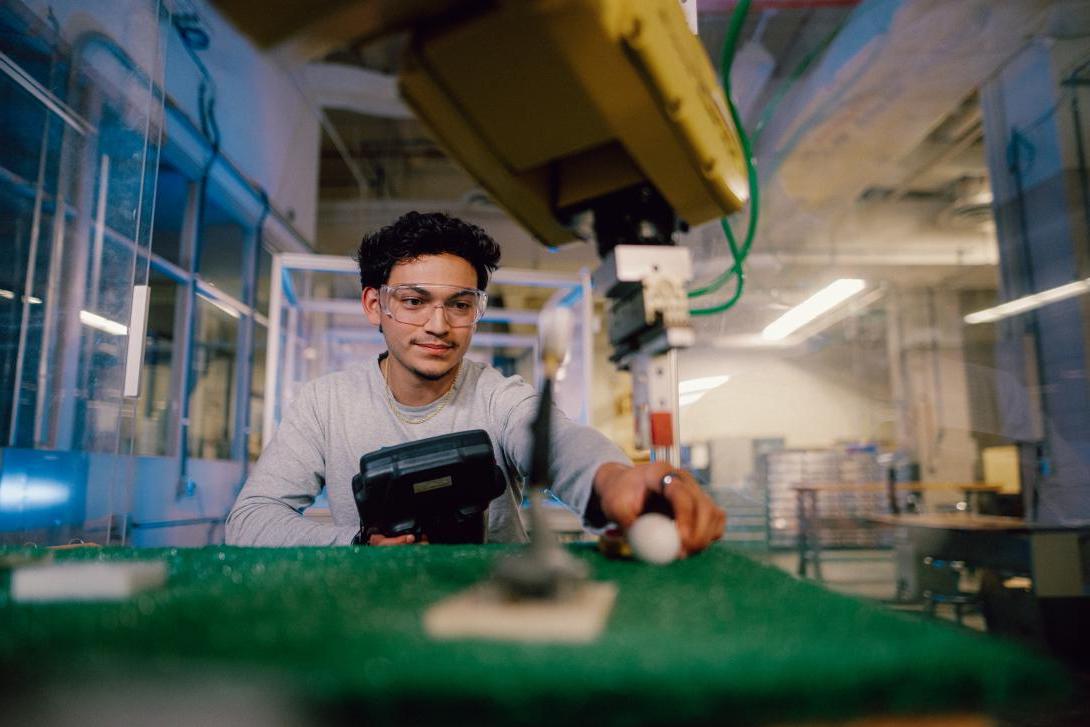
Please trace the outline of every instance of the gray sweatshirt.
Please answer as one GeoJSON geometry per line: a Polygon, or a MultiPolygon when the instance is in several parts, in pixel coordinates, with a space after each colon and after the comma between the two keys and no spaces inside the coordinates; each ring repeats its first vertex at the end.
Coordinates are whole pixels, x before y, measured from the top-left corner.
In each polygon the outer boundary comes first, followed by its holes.
{"type": "MultiPolygon", "coordinates": [[[[523,482],[531,466],[532,440],[529,431],[540,398],[535,389],[518,376],[506,377],[492,367],[463,359],[452,396],[439,413],[420,424],[406,424],[391,412],[394,405],[409,419],[421,419],[441,405],[441,401],[421,407],[402,406],[388,394],[377,359],[351,369],[323,376],[304,385],[286,410],[276,434],[261,455],[239,495],[226,523],[226,542],[231,545],[270,546],[348,544],[359,529],[359,517],[350,482],[359,469],[359,456],[383,447],[442,434],[475,429],[487,430],[508,485],[505,493],[491,502],[488,512],[487,541],[516,542],[527,539],[518,514],[523,482]],[[301,515],[325,487],[334,524],[319,524],[301,515]]],[[[594,474],[603,463],[612,462],[630,463],[621,450],[601,433],[573,422],[556,408],[552,415],[551,491],[580,516],[585,512],[594,474]]]]}

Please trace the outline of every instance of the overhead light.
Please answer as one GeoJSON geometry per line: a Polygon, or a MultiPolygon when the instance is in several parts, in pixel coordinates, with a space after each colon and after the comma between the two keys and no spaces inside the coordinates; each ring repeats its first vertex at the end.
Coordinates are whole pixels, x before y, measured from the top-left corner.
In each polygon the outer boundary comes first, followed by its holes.
{"type": "MultiPolygon", "coordinates": [[[[0,298],[10,300],[15,299],[16,295],[14,292],[6,289],[0,289],[0,298]]],[[[31,304],[42,304],[42,299],[32,296],[23,296],[22,299],[31,304]]]]}
{"type": "Polygon", "coordinates": [[[29,510],[43,509],[67,503],[71,496],[71,485],[33,476],[31,477],[5,477],[3,484],[0,488],[0,512],[22,514],[29,510]]]}
{"type": "Polygon", "coordinates": [[[785,313],[763,330],[762,337],[766,340],[776,341],[781,340],[864,289],[866,283],[861,279],[838,279],[785,313]]]}
{"type": "Polygon", "coordinates": [[[691,379],[682,381],[679,385],[679,407],[687,406],[694,403],[704,396],[707,392],[720,386],[730,379],[729,375],[720,375],[691,379]]]}
{"type": "Polygon", "coordinates": [[[240,319],[240,312],[233,307],[211,296],[201,295],[202,298],[223,312],[235,319],[240,319]]]}
{"type": "Polygon", "coordinates": [[[706,391],[697,392],[686,394],[679,395],[679,408],[691,405],[695,403],[705,395],[706,391]]]}
{"type": "Polygon", "coordinates": [[[700,392],[705,392],[721,385],[730,379],[729,375],[703,377],[681,381],[679,385],[679,394],[683,395],[700,392]]]}
{"type": "Polygon", "coordinates": [[[80,321],[87,326],[100,330],[113,335],[122,336],[127,335],[128,330],[126,326],[122,324],[82,309],[79,314],[80,321]]]}
{"type": "Polygon", "coordinates": [[[993,307],[968,314],[962,319],[968,324],[975,324],[993,322],[1039,308],[1045,305],[1074,297],[1090,292],[1090,277],[1026,296],[1021,297],[993,307]]]}

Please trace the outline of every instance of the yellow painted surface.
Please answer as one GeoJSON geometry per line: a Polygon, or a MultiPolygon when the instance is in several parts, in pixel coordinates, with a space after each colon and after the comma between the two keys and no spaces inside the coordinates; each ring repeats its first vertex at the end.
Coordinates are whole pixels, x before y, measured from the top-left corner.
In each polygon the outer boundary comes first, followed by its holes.
{"type": "Polygon", "coordinates": [[[512,0],[462,22],[414,35],[400,79],[402,94],[448,150],[489,193],[541,241],[554,246],[577,238],[563,210],[642,181],[650,181],[684,221],[695,225],[739,210],[748,195],[741,147],[715,74],[699,40],[689,32],[677,0],[512,0]]]}
{"type": "Polygon", "coordinates": [[[1021,490],[1020,466],[1017,447],[1013,445],[986,447],[982,452],[984,481],[1000,486],[1000,492],[1004,494],[1018,494],[1021,490]]]}

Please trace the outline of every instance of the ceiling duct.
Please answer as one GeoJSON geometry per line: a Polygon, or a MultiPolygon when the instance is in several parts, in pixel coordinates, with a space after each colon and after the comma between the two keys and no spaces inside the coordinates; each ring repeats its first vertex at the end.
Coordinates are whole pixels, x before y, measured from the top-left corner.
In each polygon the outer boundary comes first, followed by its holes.
{"type": "Polygon", "coordinates": [[[939,224],[954,229],[991,229],[994,225],[994,217],[992,205],[993,195],[987,179],[983,177],[970,177],[958,180],[954,186],[954,201],[939,214],[939,224]]]}
{"type": "MultiPolygon", "coordinates": [[[[962,106],[975,89],[1043,27],[1050,1],[1000,2],[989,0],[873,0],[861,3],[816,66],[788,95],[763,133],[756,156],[762,172],[762,243],[778,247],[829,242],[833,221],[843,216],[869,187],[899,188],[918,168],[914,153],[952,111],[962,106]]],[[[970,127],[975,120],[967,113],[965,121],[970,127]]],[[[965,133],[969,129],[955,128],[949,131],[965,133]]]]}

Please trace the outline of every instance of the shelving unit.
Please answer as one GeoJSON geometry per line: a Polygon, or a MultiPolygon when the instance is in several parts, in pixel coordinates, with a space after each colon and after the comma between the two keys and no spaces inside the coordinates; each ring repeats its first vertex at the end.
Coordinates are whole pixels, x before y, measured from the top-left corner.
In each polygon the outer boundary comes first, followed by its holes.
{"type": "Polygon", "coordinates": [[[822,526],[819,530],[820,546],[825,547],[881,547],[889,545],[889,535],[865,523],[866,516],[889,513],[888,495],[882,491],[857,491],[848,487],[884,481],[884,473],[875,454],[867,452],[846,452],[833,449],[797,449],[776,451],[761,455],[758,461],[758,474],[767,495],[769,544],[773,548],[793,548],[798,544],[799,524],[796,486],[805,485],[822,485],[828,487],[817,495],[822,526]],[[836,492],[836,484],[845,484],[845,492],[836,492]]]}

